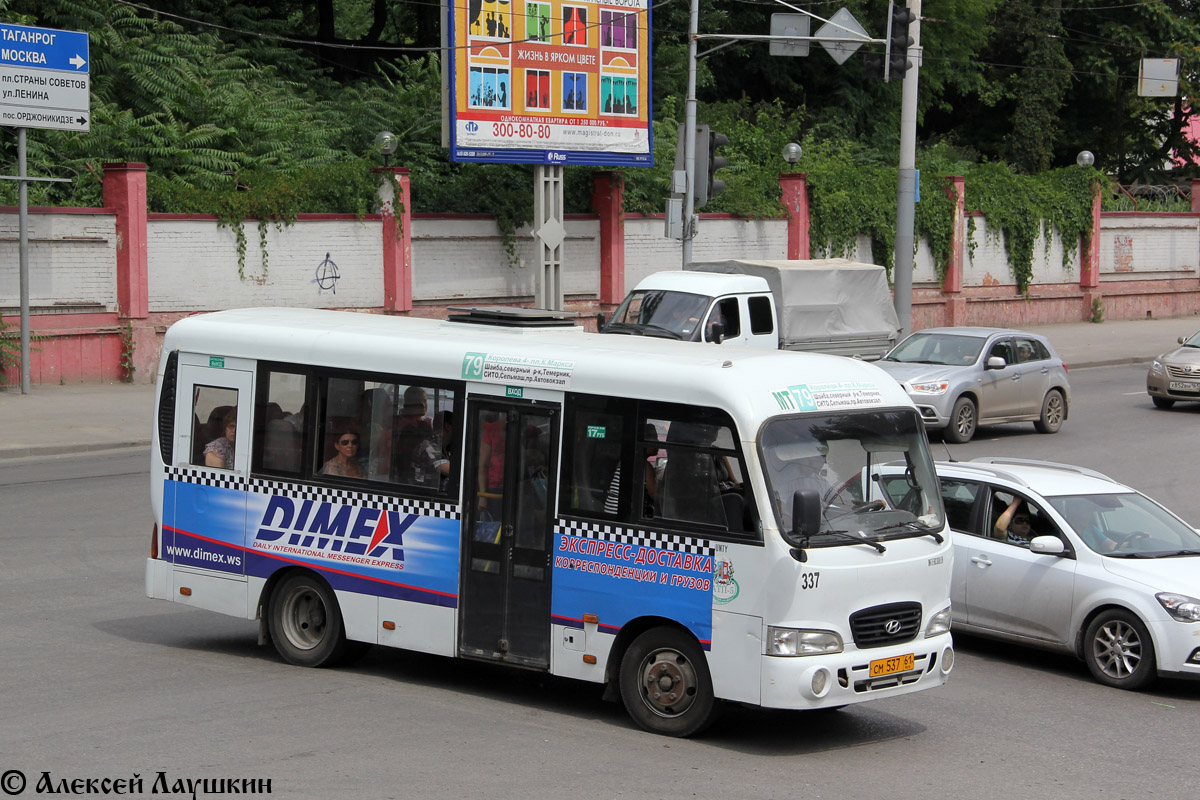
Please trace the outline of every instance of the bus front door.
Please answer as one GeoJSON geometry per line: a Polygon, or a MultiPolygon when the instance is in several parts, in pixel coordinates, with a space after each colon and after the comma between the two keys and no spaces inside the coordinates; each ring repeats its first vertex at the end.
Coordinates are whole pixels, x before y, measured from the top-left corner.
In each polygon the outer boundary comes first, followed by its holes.
{"type": "Polygon", "coordinates": [[[557,406],[473,399],[469,407],[464,485],[465,495],[459,647],[461,655],[549,668],[552,535],[555,465],[557,461],[557,406]]]}

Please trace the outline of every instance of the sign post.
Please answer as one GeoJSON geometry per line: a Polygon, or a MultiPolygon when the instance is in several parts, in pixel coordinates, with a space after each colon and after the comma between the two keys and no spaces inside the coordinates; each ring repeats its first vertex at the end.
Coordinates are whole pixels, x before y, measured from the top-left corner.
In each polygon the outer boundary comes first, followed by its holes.
{"type": "Polygon", "coordinates": [[[64,181],[68,179],[28,177],[27,173],[26,150],[26,128],[37,128],[87,132],[90,128],[90,59],[88,33],[47,29],[0,22],[0,125],[18,128],[18,176],[0,176],[0,178],[18,180],[19,218],[19,236],[21,392],[28,395],[30,389],[29,355],[30,345],[28,250],[28,209],[27,186],[28,181],[64,181]]]}

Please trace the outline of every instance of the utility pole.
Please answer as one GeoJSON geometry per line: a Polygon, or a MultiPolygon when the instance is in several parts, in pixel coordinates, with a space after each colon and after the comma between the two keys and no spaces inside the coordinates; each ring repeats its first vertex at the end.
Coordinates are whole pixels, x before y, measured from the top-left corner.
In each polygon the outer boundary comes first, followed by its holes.
{"type": "Polygon", "coordinates": [[[699,5],[699,0],[690,0],[688,44],[688,72],[684,138],[686,182],[683,210],[681,250],[682,254],[682,268],[686,269],[692,258],[692,241],[695,234],[695,182],[697,178],[695,160],[697,102],[696,97],[697,44],[699,5]]]}
{"type": "Polygon", "coordinates": [[[893,279],[894,305],[900,325],[899,338],[905,337],[911,331],[915,201],[917,174],[915,166],[916,126],[918,90],[918,75],[921,61],[920,30],[921,0],[909,0],[908,7],[915,17],[909,30],[914,43],[909,46],[907,55],[911,60],[913,66],[906,70],[903,77],[900,140],[898,191],[893,279]]]}

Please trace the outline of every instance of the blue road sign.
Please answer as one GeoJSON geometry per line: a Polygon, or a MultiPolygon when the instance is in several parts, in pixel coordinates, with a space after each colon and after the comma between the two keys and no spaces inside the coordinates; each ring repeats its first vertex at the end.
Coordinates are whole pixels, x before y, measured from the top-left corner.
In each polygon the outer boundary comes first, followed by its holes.
{"type": "Polygon", "coordinates": [[[85,131],[90,130],[90,62],[88,34],[84,33],[0,23],[0,126],[85,131]]]}
{"type": "Polygon", "coordinates": [[[32,27],[0,23],[0,64],[36,69],[49,69],[88,74],[90,66],[88,33],[32,27]]]}

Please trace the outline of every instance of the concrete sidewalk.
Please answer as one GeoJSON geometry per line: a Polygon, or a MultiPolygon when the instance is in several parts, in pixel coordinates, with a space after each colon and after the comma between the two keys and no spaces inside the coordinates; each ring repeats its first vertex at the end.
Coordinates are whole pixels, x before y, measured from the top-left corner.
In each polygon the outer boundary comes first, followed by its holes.
{"type": "MultiPolygon", "coordinates": [[[[146,447],[150,444],[153,421],[154,386],[111,383],[107,384],[34,385],[27,396],[11,386],[0,389],[0,460],[131,447],[146,447]]],[[[1200,316],[1182,318],[1112,321],[1096,324],[1086,322],[1026,327],[1047,337],[1071,369],[1148,362],[1151,358],[1176,346],[1178,336],[1189,336],[1200,329],[1200,316]]]]}

